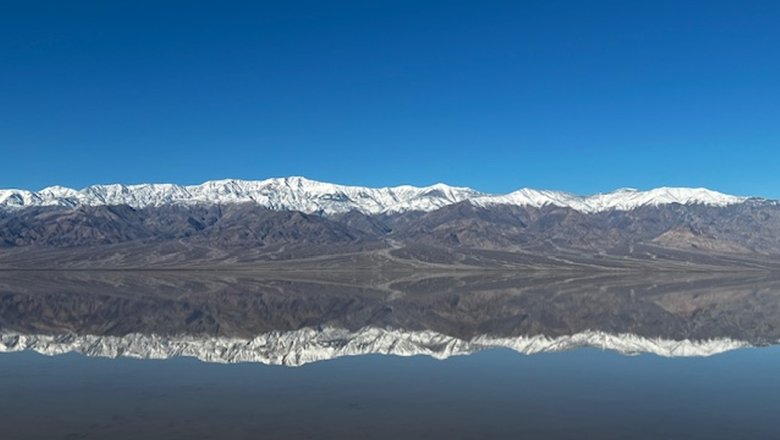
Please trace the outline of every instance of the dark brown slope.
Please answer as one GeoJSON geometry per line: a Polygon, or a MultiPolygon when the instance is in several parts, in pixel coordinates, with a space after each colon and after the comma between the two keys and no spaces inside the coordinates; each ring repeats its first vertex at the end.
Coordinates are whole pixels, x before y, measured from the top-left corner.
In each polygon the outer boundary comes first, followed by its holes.
{"type": "Polygon", "coordinates": [[[304,245],[354,242],[366,238],[366,234],[320,216],[288,211],[274,211],[254,205],[200,206],[190,207],[176,206],[136,209],[123,205],[115,206],[81,207],[73,209],[55,208],[35,208],[27,209],[0,219],[0,242],[7,247],[69,247],[92,246],[123,243],[141,240],[161,241],[186,239],[195,243],[206,243],[218,246],[268,246],[293,243],[304,245]]]}
{"type": "Polygon", "coordinates": [[[248,267],[352,270],[388,266],[402,269],[427,268],[479,268],[536,270],[653,269],[672,270],[777,269],[780,265],[780,207],[776,203],[753,201],[727,207],[670,205],[588,214],[561,207],[528,208],[513,206],[477,207],[467,202],[447,206],[436,211],[372,216],[354,212],[328,217],[291,211],[273,211],[256,205],[196,206],[166,206],[142,209],[120,206],[68,208],[32,208],[0,215],[0,268],[181,268],[238,266],[248,267]],[[274,261],[284,261],[283,266],[268,264],[274,261]]]}
{"type": "Polygon", "coordinates": [[[726,207],[690,206],[675,204],[656,207],[643,207],[630,211],[613,211],[590,214],[559,207],[529,208],[505,205],[482,209],[465,202],[444,207],[408,222],[400,222],[393,235],[420,243],[495,250],[562,248],[604,251],[639,244],[654,244],[673,248],[695,250],[708,241],[711,245],[703,250],[780,255],[780,207],[770,203],[748,203],[726,207]]]}

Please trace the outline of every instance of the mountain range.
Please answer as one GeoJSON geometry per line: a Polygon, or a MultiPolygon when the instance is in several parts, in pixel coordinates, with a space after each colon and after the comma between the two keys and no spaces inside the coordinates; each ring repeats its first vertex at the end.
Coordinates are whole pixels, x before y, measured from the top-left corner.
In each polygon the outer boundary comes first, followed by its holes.
{"type": "Polygon", "coordinates": [[[468,188],[443,185],[370,188],[322,183],[295,176],[256,181],[223,180],[188,186],[168,184],[96,185],[79,190],[53,186],[40,191],[0,190],[0,268],[147,268],[250,267],[254,269],[367,269],[374,268],[415,269],[626,270],[654,268],[668,270],[720,270],[727,269],[774,270],[780,266],[780,204],[772,200],[728,195],[702,188],[660,188],[644,191],[625,189],[585,197],[557,191],[523,189],[504,195],[488,194],[468,188]]]}

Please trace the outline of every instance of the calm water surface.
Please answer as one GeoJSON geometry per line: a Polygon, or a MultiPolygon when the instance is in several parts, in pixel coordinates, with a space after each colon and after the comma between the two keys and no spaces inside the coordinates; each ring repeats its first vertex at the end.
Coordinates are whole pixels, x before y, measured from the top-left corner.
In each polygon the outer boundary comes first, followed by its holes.
{"type": "Polygon", "coordinates": [[[522,438],[695,439],[778,438],[780,431],[780,379],[780,348],[740,350],[708,358],[668,359],[650,355],[630,357],[591,349],[527,356],[502,349],[440,361],[423,357],[366,356],[340,359],[293,368],[252,364],[217,365],[184,358],[168,360],[97,359],[70,354],[51,358],[28,352],[0,355],[0,405],[4,439],[63,438],[168,439],[399,438],[522,438]]]}
{"type": "Polygon", "coordinates": [[[777,340],[779,293],[774,280],[673,280],[645,285],[636,280],[600,280],[571,287],[571,280],[446,280],[440,279],[363,281],[337,285],[223,277],[101,277],[85,280],[84,275],[46,280],[15,275],[0,279],[0,323],[3,351],[0,355],[0,439],[337,439],[346,438],[537,439],[780,439],[780,348],[770,343],[777,340]],[[588,332],[619,336],[607,350],[592,347],[593,339],[569,339],[588,332]],[[208,362],[180,355],[182,337],[199,355],[229,363],[208,362]],[[244,347],[239,357],[213,342],[228,340],[228,348],[244,347]],[[517,344],[539,336],[546,344],[517,344]],[[131,359],[128,354],[166,359],[131,359]],[[324,328],[344,329],[333,337],[324,328]],[[630,354],[622,344],[626,337],[632,344],[630,354]],[[691,349],[712,351],[691,357],[691,349]],[[279,356],[295,352],[304,357],[279,356]],[[565,347],[548,341],[567,341],[565,347]]]}

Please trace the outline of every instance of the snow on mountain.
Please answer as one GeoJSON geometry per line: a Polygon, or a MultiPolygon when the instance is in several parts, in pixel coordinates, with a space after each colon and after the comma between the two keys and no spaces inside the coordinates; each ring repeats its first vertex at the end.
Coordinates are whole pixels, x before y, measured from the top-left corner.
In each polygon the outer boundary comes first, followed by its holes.
{"type": "Polygon", "coordinates": [[[404,186],[377,188],[340,185],[314,181],[300,177],[288,177],[254,181],[230,179],[206,182],[200,185],[182,186],[173,184],[95,185],[78,190],[57,186],[49,187],[37,192],[22,190],[0,190],[0,208],[15,209],[37,206],[92,206],[125,204],[138,208],[171,204],[212,204],[255,203],[276,210],[293,210],[311,213],[335,214],[356,210],[368,214],[414,211],[432,211],[444,206],[468,200],[479,207],[502,204],[539,207],[548,205],[566,207],[588,213],[609,210],[630,210],[641,206],[677,203],[722,206],[744,202],[747,198],[727,195],[702,188],[659,188],[646,191],[623,189],[614,192],[583,197],[563,192],[524,189],[504,195],[490,195],[468,188],[437,184],[425,187],[404,186]]]}
{"type": "Polygon", "coordinates": [[[10,190],[0,190],[0,207],[7,208],[21,208],[31,206],[37,206],[46,204],[46,199],[38,194],[30,191],[9,189],[10,190]]]}
{"type": "Polygon", "coordinates": [[[589,347],[615,351],[625,354],[650,353],[665,357],[708,356],[750,346],[748,342],[729,339],[695,340],[669,340],[658,338],[647,338],[631,334],[612,334],[594,331],[556,337],[540,335],[509,338],[482,336],[466,341],[431,331],[412,331],[367,327],[354,332],[343,329],[326,327],[321,329],[306,328],[287,332],[273,332],[250,339],[186,336],[167,337],[156,335],[132,334],[120,336],[74,335],[26,335],[14,333],[0,333],[0,352],[31,350],[47,355],[55,355],[72,352],[99,357],[125,357],[149,359],[165,359],[179,356],[194,357],[203,361],[218,363],[257,362],[266,364],[294,366],[346,356],[373,354],[404,356],[423,355],[441,359],[459,355],[466,355],[490,348],[505,348],[526,354],[561,351],[589,347]]]}
{"type": "Polygon", "coordinates": [[[383,188],[369,188],[329,184],[310,180],[300,177],[266,179],[262,181],[228,180],[210,181],[200,185],[184,186],[169,184],[111,185],[95,185],[79,190],[60,187],[48,187],[36,193],[22,190],[0,190],[0,206],[11,209],[35,206],[92,206],[125,204],[138,208],[171,204],[212,204],[255,203],[276,210],[293,210],[311,213],[335,214],[355,210],[373,214],[377,213],[416,210],[428,211],[481,195],[478,191],[439,184],[427,187],[404,186],[383,188]]]}
{"type": "Polygon", "coordinates": [[[512,205],[540,207],[548,205],[552,206],[567,207],[582,212],[591,213],[614,210],[628,211],[643,206],[656,206],[677,203],[686,205],[699,204],[713,206],[726,206],[744,202],[749,198],[728,195],[703,188],[682,188],[662,187],[645,191],[641,191],[633,189],[621,189],[608,193],[603,193],[590,196],[579,196],[563,192],[523,189],[505,195],[476,197],[470,201],[476,205],[483,206],[506,204],[512,205]]]}

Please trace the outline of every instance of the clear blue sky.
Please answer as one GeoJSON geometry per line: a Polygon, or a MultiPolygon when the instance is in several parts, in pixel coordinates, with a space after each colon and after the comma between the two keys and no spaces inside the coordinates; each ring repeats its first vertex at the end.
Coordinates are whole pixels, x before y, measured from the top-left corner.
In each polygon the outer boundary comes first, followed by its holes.
{"type": "Polygon", "coordinates": [[[55,184],[79,187],[94,183],[174,182],[187,184],[228,177],[252,179],[291,175],[349,184],[374,185],[449,183],[502,193],[525,186],[589,193],[622,187],[705,186],[731,193],[780,197],[780,3],[773,1],[494,1],[393,1],[251,2],[69,1],[0,3],[0,187],[40,188],[55,184]]]}

